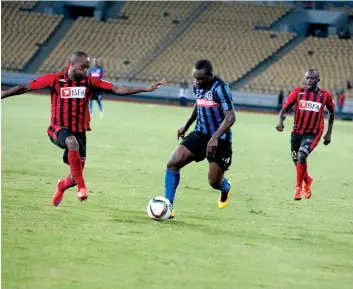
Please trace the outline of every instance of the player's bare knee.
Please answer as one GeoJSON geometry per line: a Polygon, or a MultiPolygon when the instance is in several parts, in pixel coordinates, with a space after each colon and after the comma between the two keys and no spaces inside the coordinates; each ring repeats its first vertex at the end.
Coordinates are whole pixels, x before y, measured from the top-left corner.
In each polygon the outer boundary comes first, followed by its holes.
{"type": "Polygon", "coordinates": [[[69,150],[78,151],[79,149],[79,144],[77,140],[74,136],[69,136],[65,139],[65,143],[67,147],[69,150]]]}
{"type": "Polygon", "coordinates": [[[304,152],[300,151],[299,150],[297,157],[299,163],[304,164],[306,161],[307,156],[304,152]]]}
{"type": "Polygon", "coordinates": [[[177,161],[176,159],[172,157],[168,162],[167,165],[167,169],[170,170],[175,170],[173,171],[179,170],[179,166],[177,161]]]}
{"type": "Polygon", "coordinates": [[[218,190],[220,190],[222,185],[220,181],[217,179],[209,178],[209,183],[212,188],[218,190]]]}

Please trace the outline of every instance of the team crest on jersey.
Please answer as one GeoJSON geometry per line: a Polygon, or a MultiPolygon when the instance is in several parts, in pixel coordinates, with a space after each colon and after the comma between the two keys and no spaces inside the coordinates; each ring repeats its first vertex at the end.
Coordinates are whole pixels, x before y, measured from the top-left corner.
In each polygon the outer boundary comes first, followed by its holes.
{"type": "Polygon", "coordinates": [[[300,100],[299,109],[302,110],[306,110],[310,111],[319,112],[321,108],[322,104],[317,102],[308,101],[304,100],[300,100]]]}
{"type": "Polygon", "coordinates": [[[63,86],[60,90],[61,99],[62,98],[85,98],[86,88],[87,87],[67,87],[63,88],[63,86]]]}
{"type": "Polygon", "coordinates": [[[205,99],[212,100],[213,100],[213,96],[211,91],[209,91],[207,92],[205,97],[207,98],[205,99]]]}

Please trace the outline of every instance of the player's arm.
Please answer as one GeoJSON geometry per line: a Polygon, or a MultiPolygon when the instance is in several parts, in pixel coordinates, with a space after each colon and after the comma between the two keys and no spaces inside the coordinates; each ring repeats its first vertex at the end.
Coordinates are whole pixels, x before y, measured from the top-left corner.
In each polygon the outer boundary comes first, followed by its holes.
{"type": "Polygon", "coordinates": [[[279,121],[277,126],[276,127],[277,131],[282,132],[284,128],[284,120],[286,119],[286,115],[295,103],[296,101],[297,95],[297,91],[295,88],[289,95],[282,108],[279,114],[279,121]]]}
{"type": "Polygon", "coordinates": [[[16,86],[8,90],[4,91],[1,92],[1,99],[16,95],[18,95],[26,93],[30,91],[33,91],[48,87],[51,87],[54,80],[54,75],[52,74],[48,74],[33,80],[28,84],[16,86]]]}
{"type": "Polygon", "coordinates": [[[332,95],[329,93],[327,100],[325,105],[326,105],[327,108],[329,113],[328,126],[327,131],[323,138],[324,140],[324,144],[327,145],[331,142],[331,137],[333,126],[334,121],[335,117],[335,106],[333,102],[332,95]]]}
{"type": "Polygon", "coordinates": [[[1,92],[1,99],[16,95],[18,95],[26,93],[32,90],[32,89],[29,84],[24,84],[26,85],[21,85],[13,87],[7,90],[1,92]]]}
{"type": "Polygon", "coordinates": [[[144,92],[151,92],[157,89],[166,82],[165,80],[161,80],[149,86],[145,87],[141,87],[121,86],[117,86],[113,85],[111,89],[111,90],[114,94],[121,95],[129,95],[144,92]]]}
{"type": "Polygon", "coordinates": [[[218,143],[218,139],[232,127],[236,120],[231,92],[228,86],[222,84],[217,90],[217,97],[219,98],[223,111],[225,117],[221,124],[217,130],[208,143],[206,153],[209,156],[213,156],[216,154],[218,143]]]}
{"type": "Polygon", "coordinates": [[[177,132],[177,137],[179,140],[180,136],[182,138],[184,138],[185,134],[191,125],[193,124],[197,117],[197,105],[196,102],[193,108],[192,112],[189,116],[184,126],[180,127],[177,132]]]}

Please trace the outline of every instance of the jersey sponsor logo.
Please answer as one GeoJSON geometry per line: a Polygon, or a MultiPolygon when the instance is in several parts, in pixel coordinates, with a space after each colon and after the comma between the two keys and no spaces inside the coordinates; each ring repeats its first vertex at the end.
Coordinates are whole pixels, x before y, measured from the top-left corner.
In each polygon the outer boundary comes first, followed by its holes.
{"type": "Polygon", "coordinates": [[[91,72],[91,76],[96,77],[100,77],[100,73],[101,75],[100,70],[93,72],[91,72]]]}
{"type": "Polygon", "coordinates": [[[85,98],[86,88],[87,87],[64,87],[66,88],[61,88],[60,91],[61,98],[85,98]]]}
{"type": "Polygon", "coordinates": [[[216,101],[206,99],[202,98],[204,99],[197,99],[197,106],[202,107],[219,107],[219,103],[214,102],[216,101]]]}
{"type": "Polygon", "coordinates": [[[308,101],[304,100],[300,100],[299,109],[302,110],[306,110],[310,111],[319,112],[321,108],[322,104],[317,102],[308,101]]]}
{"type": "Polygon", "coordinates": [[[207,95],[205,96],[207,100],[213,100],[213,96],[211,91],[209,91],[205,94],[207,95]]]}

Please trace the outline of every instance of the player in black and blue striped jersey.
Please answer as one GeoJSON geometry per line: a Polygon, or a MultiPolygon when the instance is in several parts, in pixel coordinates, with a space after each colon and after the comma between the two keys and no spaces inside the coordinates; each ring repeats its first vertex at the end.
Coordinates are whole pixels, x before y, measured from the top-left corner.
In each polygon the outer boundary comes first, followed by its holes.
{"type": "MultiPolygon", "coordinates": [[[[212,63],[208,60],[200,60],[196,62],[193,71],[194,82],[193,88],[196,99],[196,103],[191,114],[187,120],[184,126],[178,129],[177,137],[183,139],[172,155],[168,162],[165,177],[165,196],[172,204],[174,201],[176,190],[180,180],[180,169],[186,165],[193,161],[199,162],[207,158],[209,162],[209,171],[208,176],[209,184],[215,189],[220,191],[220,195],[218,201],[218,207],[223,208],[228,205],[230,198],[230,192],[231,184],[224,176],[224,172],[228,169],[231,164],[232,156],[232,135],[231,128],[235,121],[235,115],[231,92],[227,84],[213,74],[212,63]],[[184,137],[188,129],[196,121],[195,130],[185,137],[184,137]]],[[[174,218],[174,210],[171,217],[174,218]]]]}

